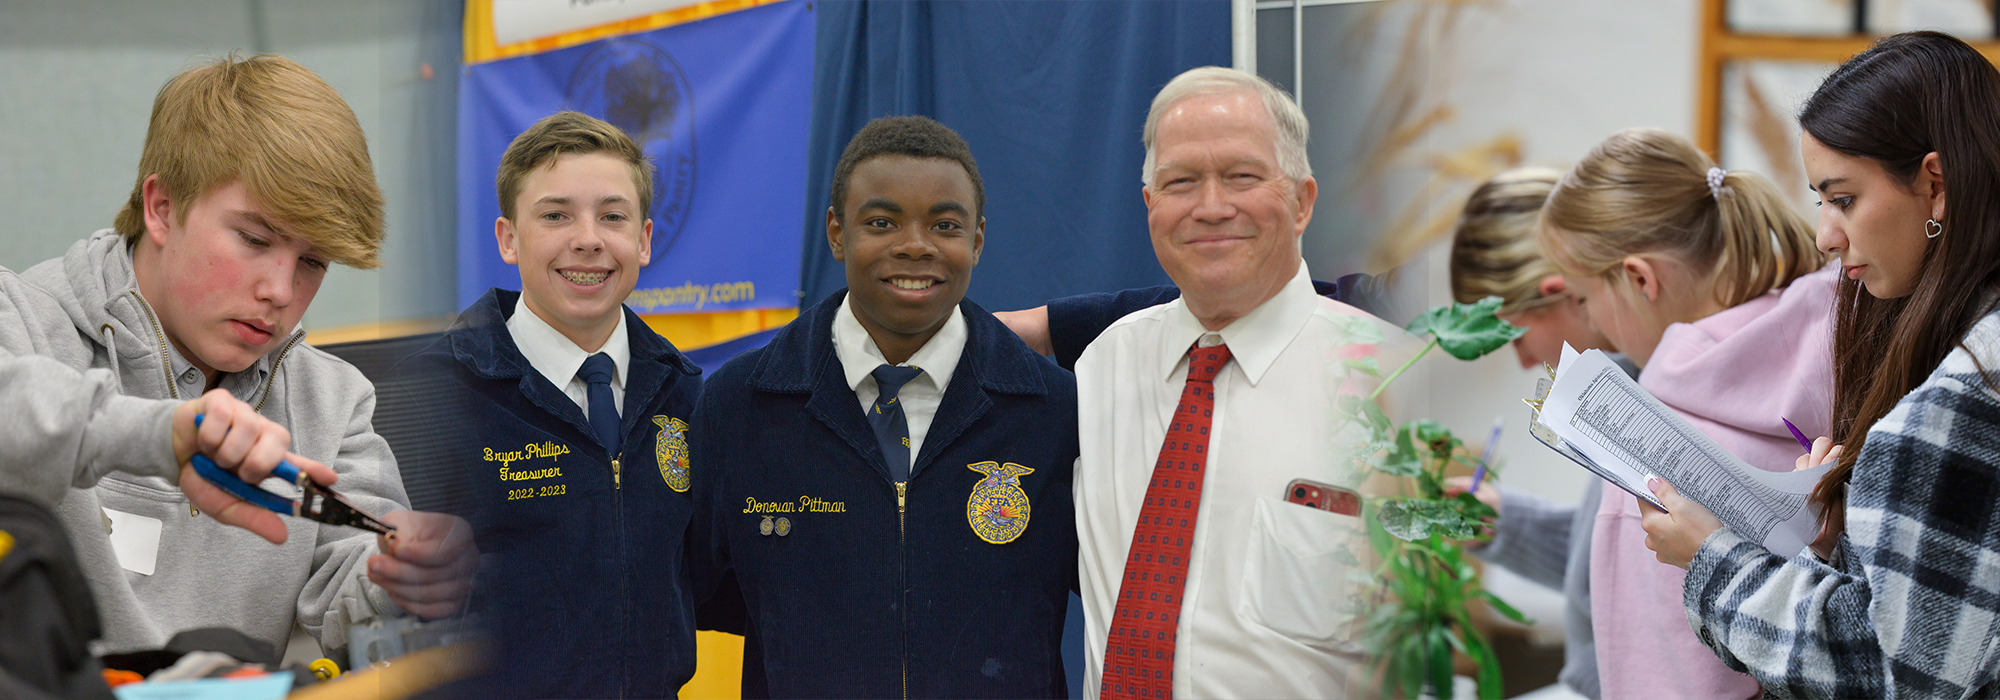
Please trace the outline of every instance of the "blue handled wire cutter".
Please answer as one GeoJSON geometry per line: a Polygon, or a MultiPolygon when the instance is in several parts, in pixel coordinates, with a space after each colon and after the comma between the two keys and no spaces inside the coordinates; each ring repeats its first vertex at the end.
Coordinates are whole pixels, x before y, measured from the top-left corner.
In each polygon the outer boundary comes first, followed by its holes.
{"type": "MultiPolygon", "coordinates": [[[[313,481],[291,463],[281,460],[271,475],[300,486],[302,497],[295,501],[262,489],[241,479],[233,473],[220,467],[208,456],[197,453],[191,459],[192,467],[207,481],[253,505],[284,515],[290,515],[330,524],[349,526],[384,534],[390,534],[396,529],[354,505],[332,490],[313,481]]],[[[196,427],[201,424],[203,416],[195,417],[196,427]]]]}

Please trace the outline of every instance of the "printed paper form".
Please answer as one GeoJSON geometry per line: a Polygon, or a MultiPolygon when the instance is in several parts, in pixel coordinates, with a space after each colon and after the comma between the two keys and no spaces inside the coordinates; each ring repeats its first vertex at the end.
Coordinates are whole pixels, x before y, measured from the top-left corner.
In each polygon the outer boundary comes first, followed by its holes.
{"type": "Polygon", "coordinates": [[[1807,505],[1807,496],[1828,468],[1823,466],[1800,472],[1768,472],[1747,464],[1722,448],[1642,388],[1600,350],[1578,353],[1566,345],[1559,369],[1538,417],[1540,422],[1569,446],[1605,468],[1600,473],[1625,479],[1628,490],[1646,491],[1645,475],[1652,474],[1667,480],[1684,496],[1708,508],[1730,529],[1782,556],[1795,556],[1816,534],[1815,514],[1807,505]]]}
{"type": "MultiPolygon", "coordinates": [[[[1665,507],[1645,486],[1645,475],[1634,471],[1629,465],[1614,463],[1609,466],[1601,465],[1578,451],[1539,422],[1539,408],[1530,414],[1529,427],[1530,435],[1546,446],[1637,498],[1664,511],[1665,507]]],[[[1538,406],[1546,399],[1553,384],[1551,379],[1538,379],[1536,396],[1529,402],[1533,406],[1538,406]]]]}

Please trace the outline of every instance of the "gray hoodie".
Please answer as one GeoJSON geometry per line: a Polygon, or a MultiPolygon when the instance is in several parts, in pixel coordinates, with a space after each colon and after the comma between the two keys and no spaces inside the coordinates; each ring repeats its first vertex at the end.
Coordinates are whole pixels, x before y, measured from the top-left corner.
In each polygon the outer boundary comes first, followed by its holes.
{"type": "MultiPolygon", "coordinates": [[[[200,392],[201,381],[175,386],[172,352],[150,307],[138,293],[128,246],[107,229],[73,245],[62,258],[46,261],[18,275],[0,267],[0,406],[0,490],[52,503],[73,543],[104,622],[105,636],[92,646],[99,654],[160,647],[179,630],[229,626],[283,650],[294,618],[329,648],[344,646],[349,615],[390,614],[400,611],[365,575],[366,559],[378,551],[368,532],[286,517],[290,535],[282,546],[195,514],[178,487],[168,430],[172,407],[200,392]],[[155,571],[149,576],[125,569],[113,551],[108,510],[160,521],[155,571]]],[[[221,386],[291,432],[293,452],[327,464],[340,475],[336,488],[354,504],[377,515],[409,507],[388,446],[370,427],[376,397],[372,384],[350,364],[307,345],[298,334],[244,371],[224,376],[221,386]]],[[[264,489],[295,498],[297,487],[271,480],[264,489]]]]}

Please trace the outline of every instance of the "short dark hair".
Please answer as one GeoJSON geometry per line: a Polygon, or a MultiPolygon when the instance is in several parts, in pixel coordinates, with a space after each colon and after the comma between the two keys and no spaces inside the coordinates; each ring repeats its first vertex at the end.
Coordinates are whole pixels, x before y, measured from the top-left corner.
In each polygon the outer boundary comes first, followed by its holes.
{"type": "Polygon", "coordinates": [[[967,172],[975,193],[975,217],[982,216],[986,199],[981,176],[968,144],[957,132],[934,120],[923,116],[890,116],[872,120],[851,138],[838,161],[831,190],[831,206],[839,220],[845,221],[844,202],[852,175],[860,163],[875,157],[897,155],[918,158],[934,158],[957,161],[967,172]]]}
{"type": "Polygon", "coordinates": [[[496,178],[496,188],[503,217],[513,221],[516,216],[516,200],[528,174],[537,168],[552,164],[559,156],[607,153],[625,161],[637,192],[639,212],[642,219],[650,219],[653,193],[653,166],[641,148],[622,130],[609,123],[576,111],[562,111],[543,118],[515,138],[503,154],[496,178]]]}

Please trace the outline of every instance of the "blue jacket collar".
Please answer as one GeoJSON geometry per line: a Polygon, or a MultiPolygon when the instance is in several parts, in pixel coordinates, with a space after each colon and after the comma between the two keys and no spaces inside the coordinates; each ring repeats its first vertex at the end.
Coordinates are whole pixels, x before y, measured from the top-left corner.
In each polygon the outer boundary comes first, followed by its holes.
{"type": "MultiPolygon", "coordinates": [[[[453,358],[482,378],[494,381],[519,381],[519,391],[526,400],[571,424],[587,436],[592,434],[580,408],[557,387],[537,373],[527,371],[530,366],[515,344],[505,324],[516,306],[518,292],[494,288],[467,309],[447,333],[453,358]]],[[[701,370],[630,310],[625,308],[631,362],[621,414],[621,429],[627,435],[646,418],[650,407],[668,395],[663,389],[678,376],[697,377],[701,370]]]]}
{"type": "MultiPolygon", "coordinates": [[[[754,390],[809,395],[805,409],[842,438],[854,450],[868,460],[885,483],[892,479],[874,435],[836,363],[840,362],[832,345],[831,328],[845,290],[829,297],[778,332],[764,349],[745,384],[754,390]]],[[[1045,397],[1049,392],[1042,373],[1054,366],[1036,354],[998,320],[967,299],[959,305],[967,323],[967,344],[923,445],[911,468],[911,479],[923,472],[993,405],[992,393],[1045,397]]]]}
{"type": "MultiPolygon", "coordinates": [[[[846,292],[841,289],[774,334],[746,382],[753,389],[781,393],[808,393],[818,387],[825,373],[840,374],[831,336],[832,321],[846,292]]],[[[961,375],[986,391],[1015,395],[1044,396],[1048,390],[1039,364],[1048,362],[1028,348],[1003,323],[967,298],[959,304],[967,324],[967,344],[954,375],[954,385],[961,375]]]]}
{"type": "MultiPolygon", "coordinates": [[[[505,326],[521,293],[494,287],[462,313],[448,333],[454,357],[483,377],[496,379],[522,377],[528,366],[505,326]]],[[[622,308],[626,317],[632,361],[635,366],[643,362],[664,364],[684,374],[698,375],[701,370],[628,308],[622,308]]],[[[633,392],[628,380],[628,393],[633,392]]]]}

